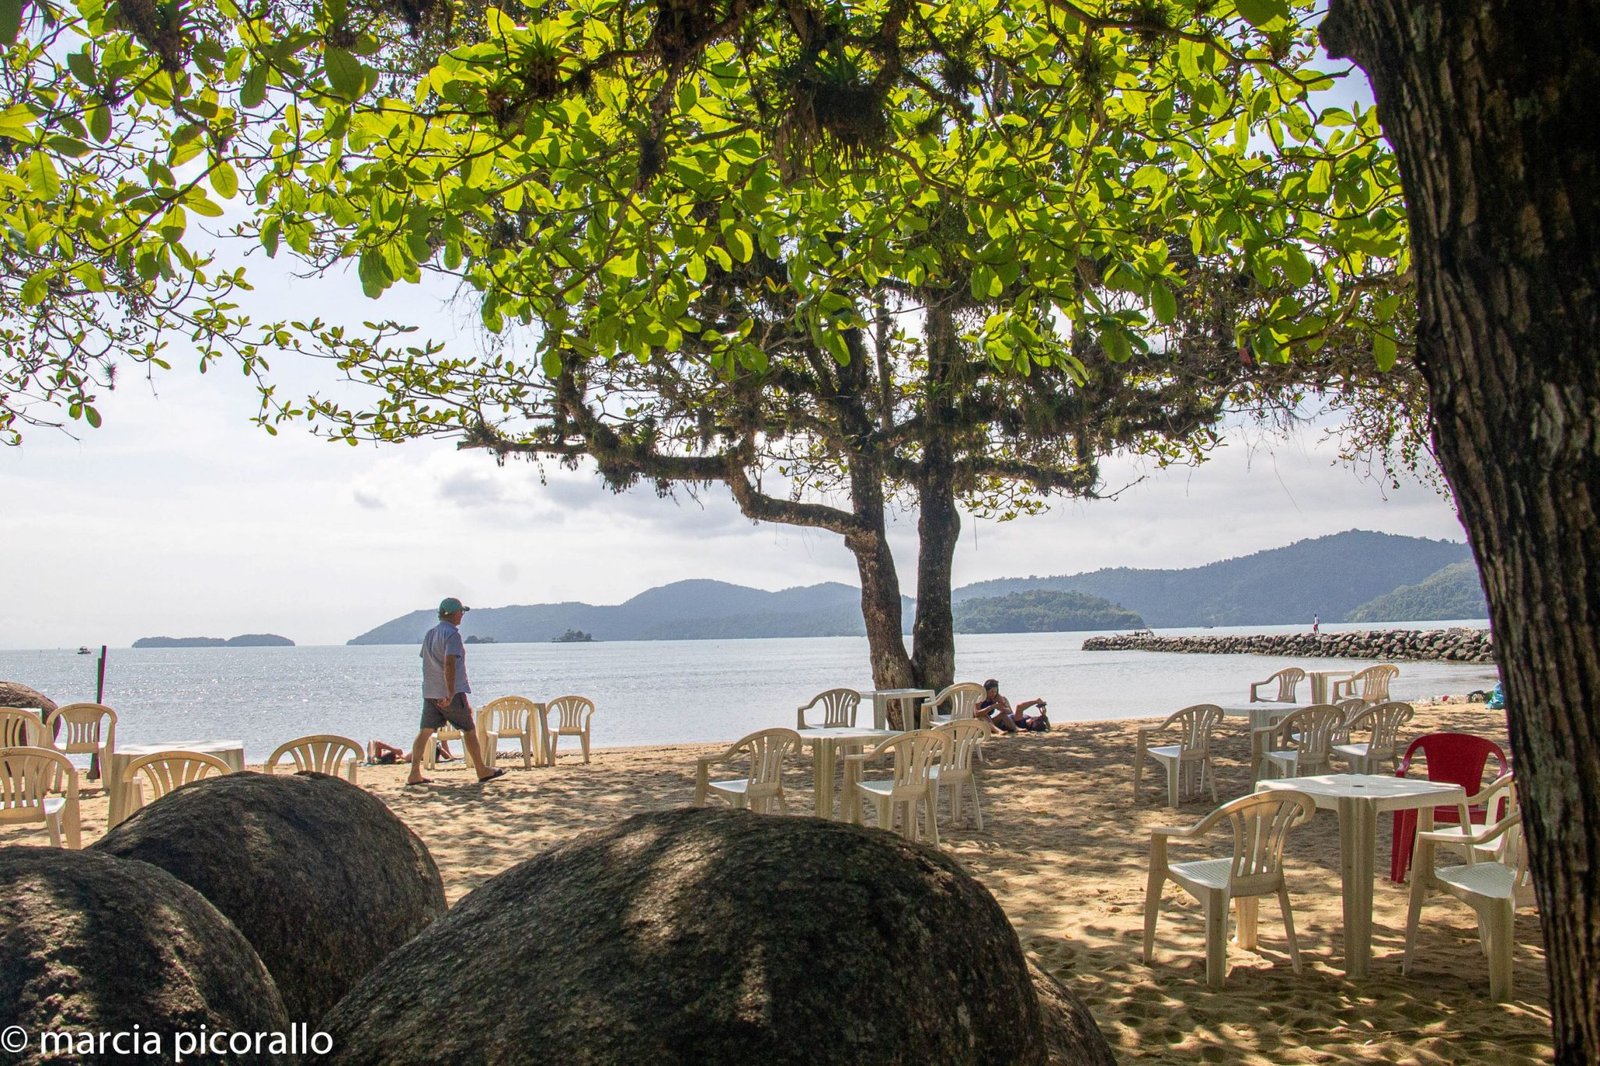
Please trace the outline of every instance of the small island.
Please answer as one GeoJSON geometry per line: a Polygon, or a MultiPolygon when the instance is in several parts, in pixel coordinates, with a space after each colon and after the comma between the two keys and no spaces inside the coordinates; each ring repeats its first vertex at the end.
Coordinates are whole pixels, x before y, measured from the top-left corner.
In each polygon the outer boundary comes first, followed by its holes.
{"type": "Polygon", "coordinates": [[[132,648],[200,648],[223,647],[295,647],[293,640],[274,634],[244,634],[230,638],[194,637],[175,638],[163,636],[141,638],[133,642],[132,648]]]}
{"type": "Polygon", "coordinates": [[[486,644],[493,644],[497,643],[497,638],[490,636],[482,636],[474,634],[464,637],[464,643],[469,645],[486,644]]]}
{"type": "Polygon", "coordinates": [[[586,642],[594,642],[595,638],[590,633],[576,629],[568,629],[557,637],[552,638],[552,642],[563,643],[586,642]]]}

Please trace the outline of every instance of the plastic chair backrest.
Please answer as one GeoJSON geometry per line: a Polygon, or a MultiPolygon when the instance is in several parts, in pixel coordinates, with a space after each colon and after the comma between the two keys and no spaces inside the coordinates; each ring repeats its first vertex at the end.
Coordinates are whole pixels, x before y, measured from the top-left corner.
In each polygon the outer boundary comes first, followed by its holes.
{"type": "Polygon", "coordinates": [[[52,747],[47,739],[43,721],[31,711],[10,707],[0,707],[0,747],[52,747]]]}
{"type": "Polygon", "coordinates": [[[853,727],[856,723],[861,694],[856,690],[848,688],[834,688],[820,693],[806,704],[798,709],[800,726],[804,727],[806,711],[820,704],[823,712],[823,727],[853,727]]]}
{"type": "Polygon", "coordinates": [[[1277,726],[1277,734],[1302,755],[1302,761],[1326,762],[1336,735],[1342,730],[1345,724],[1345,713],[1338,705],[1320,704],[1295,711],[1281,719],[1277,726]]]}
{"type": "Polygon", "coordinates": [[[976,705],[984,696],[985,691],[980,684],[968,682],[953,684],[940,691],[930,703],[930,714],[945,714],[952,720],[973,718],[976,712],[976,705]],[[949,707],[946,711],[941,712],[940,708],[948,702],[949,707]]]}
{"type": "Polygon", "coordinates": [[[297,738],[281,745],[270,755],[264,767],[264,773],[272,774],[278,763],[286,756],[293,760],[296,772],[315,772],[333,776],[343,776],[355,784],[357,768],[365,753],[354,740],[336,735],[322,734],[297,738]]]}
{"type": "Polygon", "coordinates": [[[988,725],[980,721],[969,719],[948,722],[935,727],[932,731],[943,739],[944,745],[939,761],[941,775],[957,776],[970,773],[977,757],[978,750],[990,731],[988,725]]]}
{"type": "Polygon", "coordinates": [[[773,728],[753,733],[736,742],[736,746],[749,752],[750,762],[748,781],[749,792],[753,796],[760,793],[765,785],[774,790],[780,783],[785,760],[798,754],[802,738],[793,730],[782,728],[773,728]]]}
{"type": "Polygon", "coordinates": [[[1347,721],[1346,731],[1364,728],[1370,730],[1367,752],[1369,758],[1396,751],[1400,728],[1412,719],[1415,712],[1410,704],[1402,702],[1385,702],[1360,712],[1347,721]]]}
{"type": "Polygon", "coordinates": [[[1461,785],[1470,797],[1482,790],[1485,767],[1491,757],[1497,761],[1496,778],[1504,774],[1509,765],[1503,750],[1492,741],[1475,735],[1456,732],[1436,732],[1417,737],[1408,746],[1397,768],[1397,776],[1406,777],[1416,752],[1422,752],[1429,781],[1461,785]]]}
{"type": "Polygon", "coordinates": [[[1296,690],[1300,682],[1304,681],[1307,675],[1304,669],[1296,667],[1289,667],[1271,676],[1268,681],[1277,680],[1279,687],[1275,702],[1296,702],[1296,690]]]}
{"type": "Polygon", "coordinates": [[[480,713],[480,728],[484,731],[507,737],[524,734],[528,730],[530,716],[537,714],[537,705],[531,700],[518,696],[503,696],[491,701],[483,707],[480,713]]]}
{"type": "Polygon", "coordinates": [[[150,802],[160,798],[178,787],[206,777],[231,773],[231,768],[218,757],[206,753],[183,751],[166,751],[140,756],[129,763],[125,771],[126,780],[132,782],[141,774],[151,791],[145,802],[150,802]]]}
{"type": "Polygon", "coordinates": [[[1165,721],[1161,728],[1176,724],[1180,731],[1180,746],[1183,754],[1208,753],[1212,734],[1225,715],[1219,705],[1201,704],[1184,708],[1176,712],[1165,721]]]}
{"type": "Polygon", "coordinates": [[[114,747],[114,737],[117,715],[111,708],[97,703],[81,702],[60,707],[46,718],[47,726],[56,732],[55,724],[58,720],[64,733],[56,731],[57,749],[67,753],[84,754],[99,752],[102,746],[114,747]]]}
{"type": "Polygon", "coordinates": [[[65,755],[51,748],[29,745],[0,748],[0,823],[33,822],[42,820],[46,795],[54,788],[57,778],[64,775],[70,800],[75,800],[77,792],[77,772],[65,755]]]}
{"type": "Polygon", "coordinates": [[[558,730],[581,730],[586,728],[588,720],[595,710],[595,703],[587,697],[575,695],[566,695],[552,700],[547,704],[546,713],[556,712],[558,716],[558,730]]]}
{"type": "Polygon", "coordinates": [[[1227,819],[1233,832],[1234,848],[1230,869],[1231,894],[1245,896],[1276,890],[1282,875],[1282,859],[1286,838],[1290,829],[1310,819],[1316,811],[1314,800],[1304,794],[1288,790],[1270,790],[1245,796],[1222,805],[1212,817],[1216,820],[1227,819]]]}
{"type": "Polygon", "coordinates": [[[892,799],[899,799],[924,795],[929,783],[929,772],[939,757],[945,743],[945,737],[931,729],[906,732],[887,739],[869,754],[869,762],[886,753],[893,754],[892,783],[892,799]]]}

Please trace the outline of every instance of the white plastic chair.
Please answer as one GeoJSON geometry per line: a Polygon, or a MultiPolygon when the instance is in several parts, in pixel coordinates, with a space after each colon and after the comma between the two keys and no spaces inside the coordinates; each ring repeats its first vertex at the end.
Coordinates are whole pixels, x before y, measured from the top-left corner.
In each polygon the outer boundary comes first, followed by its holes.
{"type": "Polygon", "coordinates": [[[1294,711],[1263,731],[1264,764],[1268,776],[1292,777],[1313,775],[1331,770],[1331,759],[1334,736],[1345,724],[1345,712],[1335,705],[1321,704],[1294,711]]]}
{"type": "Polygon", "coordinates": [[[1162,889],[1169,879],[1200,901],[1204,909],[1208,986],[1222,988],[1226,972],[1226,923],[1230,900],[1236,903],[1238,946],[1247,950],[1255,949],[1259,896],[1276,894],[1280,903],[1292,965],[1297,974],[1302,968],[1281,859],[1288,831],[1310,819],[1316,810],[1312,797],[1285,789],[1247,795],[1223,805],[1191,827],[1164,827],[1153,830],[1144,917],[1144,961],[1148,966],[1153,960],[1155,930],[1162,889]],[[1233,833],[1233,856],[1174,863],[1168,859],[1168,841],[1200,838],[1225,819],[1233,833]]]}
{"type": "Polygon", "coordinates": [[[45,729],[43,720],[32,711],[13,707],[0,707],[0,747],[33,747],[54,748],[53,735],[45,729]]]}
{"type": "Polygon", "coordinates": [[[596,709],[593,701],[584,696],[566,695],[549,701],[545,708],[546,722],[546,761],[548,765],[555,766],[558,739],[562,736],[579,736],[585,764],[590,763],[591,722],[596,709]],[[552,728],[548,723],[551,714],[556,715],[556,725],[552,728]]]}
{"type": "Polygon", "coordinates": [[[1460,848],[1469,863],[1481,859],[1500,862],[1507,840],[1506,836],[1502,836],[1484,845],[1472,846],[1467,841],[1486,832],[1485,825],[1491,826],[1520,813],[1520,803],[1516,789],[1514,772],[1508,771],[1475,794],[1468,797],[1466,802],[1469,810],[1483,809],[1485,817],[1485,823],[1453,824],[1440,826],[1432,831],[1435,848],[1453,847],[1460,848]]]}
{"type": "Polygon", "coordinates": [[[1347,718],[1343,729],[1347,742],[1333,744],[1330,756],[1348,762],[1352,773],[1375,774],[1391,769],[1399,758],[1398,744],[1399,730],[1415,716],[1411,705],[1399,702],[1387,702],[1362,710],[1347,718]],[[1367,730],[1370,734],[1365,742],[1348,742],[1348,735],[1355,730],[1367,730]]]}
{"type": "Polygon", "coordinates": [[[470,760],[465,748],[465,736],[461,729],[447,723],[435,731],[433,736],[425,747],[423,755],[423,766],[430,771],[436,767],[439,745],[451,741],[456,741],[461,754],[457,757],[465,762],[470,760]]]}
{"type": "Polygon", "coordinates": [[[985,690],[981,684],[967,682],[953,684],[938,692],[933,699],[924,701],[918,709],[918,728],[925,729],[952,721],[975,718],[977,703],[984,698],[985,690]]]}
{"type": "Polygon", "coordinates": [[[869,752],[846,755],[846,782],[853,782],[851,817],[858,824],[862,824],[860,798],[870,799],[874,804],[879,828],[894,829],[896,811],[900,812],[898,833],[913,842],[925,834],[930,844],[938,846],[938,835],[930,773],[943,748],[946,738],[932,730],[916,730],[888,737],[869,752]],[[892,777],[884,780],[862,780],[860,774],[865,767],[886,757],[892,759],[892,777]],[[918,818],[918,804],[924,807],[924,817],[918,818]]]}
{"type": "Polygon", "coordinates": [[[1516,909],[1534,904],[1533,886],[1529,875],[1521,815],[1518,811],[1475,834],[1430,831],[1417,833],[1411,881],[1403,972],[1410,973],[1422,905],[1431,893],[1444,892],[1471,906],[1477,914],[1482,948],[1489,961],[1490,997],[1499,1002],[1511,998],[1513,977],[1514,919],[1516,909]],[[1468,865],[1438,867],[1436,849],[1439,845],[1464,845],[1474,851],[1498,848],[1500,858],[1489,861],[1469,861],[1468,865]]]}
{"type": "Polygon", "coordinates": [[[1263,681],[1250,684],[1249,702],[1297,702],[1297,685],[1306,679],[1306,670],[1296,667],[1291,667],[1279,671],[1263,681]],[[1260,695],[1258,690],[1277,684],[1276,694],[1268,696],[1260,695]]]}
{"type": "Polygon", "coordinates": [[[1333,681],[1330,695],[1335,702],[1346,696],[1361,698],[1367,705],[1389,701],[1389,683],[1399,672],[1399,668],[1391,664],[1379,664],[1361,670],[1347,679],[1333,681]]]}
{"type": "Polygon", "coordinates": [[[806,719],[806,712],[820,705],[823,715],[822,727],[855,727],[861,695],[857,690],[846,688],[833,688],[820,693],[797,710],[797,730],[811,728],[806,719]]]}
{"type": "Polygon", "coordinates": [[[948,787],[950,791],[950,810],[952,823],[960,819],[963,794],[969,791],[975,828],[982,829],[983,822],[976,770],[982,744],[990,732],[986,724],[977,720],[947,722],[932,731],[944,739],[944,745],[937,764],[930,769],[933,790],[932,802],[936,812],[941,792],[948,787]]]}
{"type": "Polygon", "coordinates": [[[1137,802],[1145,760],[1152,759],[1165,769],[1168,789],[1168,806],[1177,808],[1183,795],[1182,782],[1185,775],[1198,772],[1200,777],[1197,790],[1203,789],[1209,781],[1213,803],[1218,802],[1210,749],[1212,734],[1223,717],[1223,710],[1216,705],[1202,704],[1188,707],[1173,713],[1158,726],[1137,729],[1134,774],[1134,794],[1137,802]],[[1151,746],[1149,741],[1164,733],[1176,734],[1177,744],[1151,746]]]}
{"type": "Polygon", "coordinates": [[[542,764],[545,744],[541,726],[543,722],[543,707],[531,700],[518,696],[504,696],[491,701],[480,710],[476,729],[482,743],[482,752],[486,765],[493,766],[498,758],[500,739],[515,738],[519,743],[524,769],[530,769],[536,761],[542,764]]]}
{"type": "Polygon", "coordinates": [[[696,779],[695,806],[704,806],[713,793],[737,809],[748,809],[756,813],[788,813],[782,786],[782,771],[786,760],[797,755],[802,739],[794,729],[772,728],[751,733],[718,754],[699,758],[696,762],[696,779]],[[713,765],[748,762],[746,777],[711,781],[710,769],[713,765]]]}
{"type": "Polygon", "coordinates": [[[337,777],[342,775],[352,784],[357,784],[357,768],[364,756],[363,750],[354,740],[337,735],[321,734],[301,737],[284,743],[272,752],[264,766],[264,773],[273,774],[279,762],[287,758],[293,761],[294,773],[315,772],[337,777]]]}
{"type": "Polygon", "coordinates": [[[201,752],[183,751],[163,751],[134,758],[125,768],[124,777],[130,788],[138,789],[140,794],[136,801],[129,805],[128,815],[145,803],[153,802],[179,787],[204,778],[232,773],[231,767],[217,756],[201,752]],[[149,785],[148,795],[143,793],[142,785],[149,785]]]}
{"type": "Polygon", "coordinates": [[[55,735],[55,747],[66,754],[89,754],[96,760],[94,766],[102,780],[110,765],[110,759],[115,749],[116,712],[112,708],[93,702],[79,702],[60,707],[45,718],[46,735],[55,735]],[[61,733],[57,736],[55,724],[61,722],[61,733]]]}
{"type": "Polygon", "coordinates": [[[53,749],[36,746],[12,746],[0,749],[0,825],[40,822],[44,824],[53,846],[77,849],[81,847],[78,774],[65,755],[53,749]],[[65,795],[60,797],[49,795],[59,781],[65,781],[65,795]]]}

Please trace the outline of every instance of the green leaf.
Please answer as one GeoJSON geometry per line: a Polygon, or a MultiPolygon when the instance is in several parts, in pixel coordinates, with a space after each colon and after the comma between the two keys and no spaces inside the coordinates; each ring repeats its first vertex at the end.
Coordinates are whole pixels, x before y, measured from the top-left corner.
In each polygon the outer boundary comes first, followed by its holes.
{"type": "Polygon", "coordinates": [[[366,68],[352,52],[341,48],[329,47],[325,51],[325,65],[330,84],[339,95],[349,99],[354,99],[360,95],[366,80],[366,68]]]}
{"type": "Polygon", "coordinates": [[[742,227],[733,227],[726,234],[728,249],[737,260],[742,263],[749,262],[754,253],[754,246],[750,234],[742,227]]]}
{"type": "Polygon", "coordinates": [[[1287,20],[1289,13],[1288,0],[1236,0],[1236,7],[1242,18],[1259,28],[1280,18],[1287,20]]]}
{"type": "Polygon", "coordinates": [[[1171,290],[1164,284],[1157,282],[1152,285],[1150,296],[1153,310],[1158,321],[1164,324],[1171,324],[1177,318],[1177,301],[1171,290]]]}
{"type": "Polygon", "coordinates": [[[0,0],[0,44],[9,47],[15,44],[19,38],[22,18],[22,0],[0,0]]]}
{"type": "Polygon", "coordinates": [[[266,94],[268,71],[265,65],[253,65],[245,75],[239,93],[240,106],[247,109],[256,107],[262,103],[266,94]]]}
{"type": "Polygon", "coordinates": [[[1375,364],[1380,371],[1387,372],[1393,367],[1397,359],[1398,351],[1395,339],[1389,334],[1378,332],[1373,335],[1373,352],[1375,364]]]}
{"type": "Polygon", "coordinates": [[[91,134],[98,143],[104,144],[109,140],[112,132],[112,117],[110,109],[102,104],[95,104],[89,112],[89,129],[91,134]]]}
{"type": "Polygon", "coordinates": [[[17,103],[0,111],[0,135],[20,139],[26,135],[37,118],[34,112],[27,104],[17,103]]]}
{"type": "Polygon", "coordinates": [[[21,169],[23,176],[34,192],[44,199],[51,199],[59,195],[61,188],[60,178],[53,163],[48,156],[42,152],[33,152],[24,162],[21,169]]]}
{"type": "Polygon", "coordinates": [[[51,276],[49,270],[44,270],[31,275],[23,285],[20,293],[23,304],[27,306],[37,306],[43,302],[48,293],[48,287],[51,276]]]}
{"type": "Polygon", "coordinates": [[[213,189],[224,199],[232,199],[238,191],[238,177],[233,167],[227,161],[220,161],[210,174],[210,182],[213,189]]]}

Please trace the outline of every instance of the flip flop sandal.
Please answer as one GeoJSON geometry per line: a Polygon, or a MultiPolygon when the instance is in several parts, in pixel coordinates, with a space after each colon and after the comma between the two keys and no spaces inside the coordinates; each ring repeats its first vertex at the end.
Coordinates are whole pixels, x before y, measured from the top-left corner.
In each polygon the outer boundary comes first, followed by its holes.
{"type": "Polygon", "coordinates": [[[504,768],[497,768],[489,775],[478,779],[478,783],[482,784],[500,777],[504,776],[509,772],[504,768]]]}

